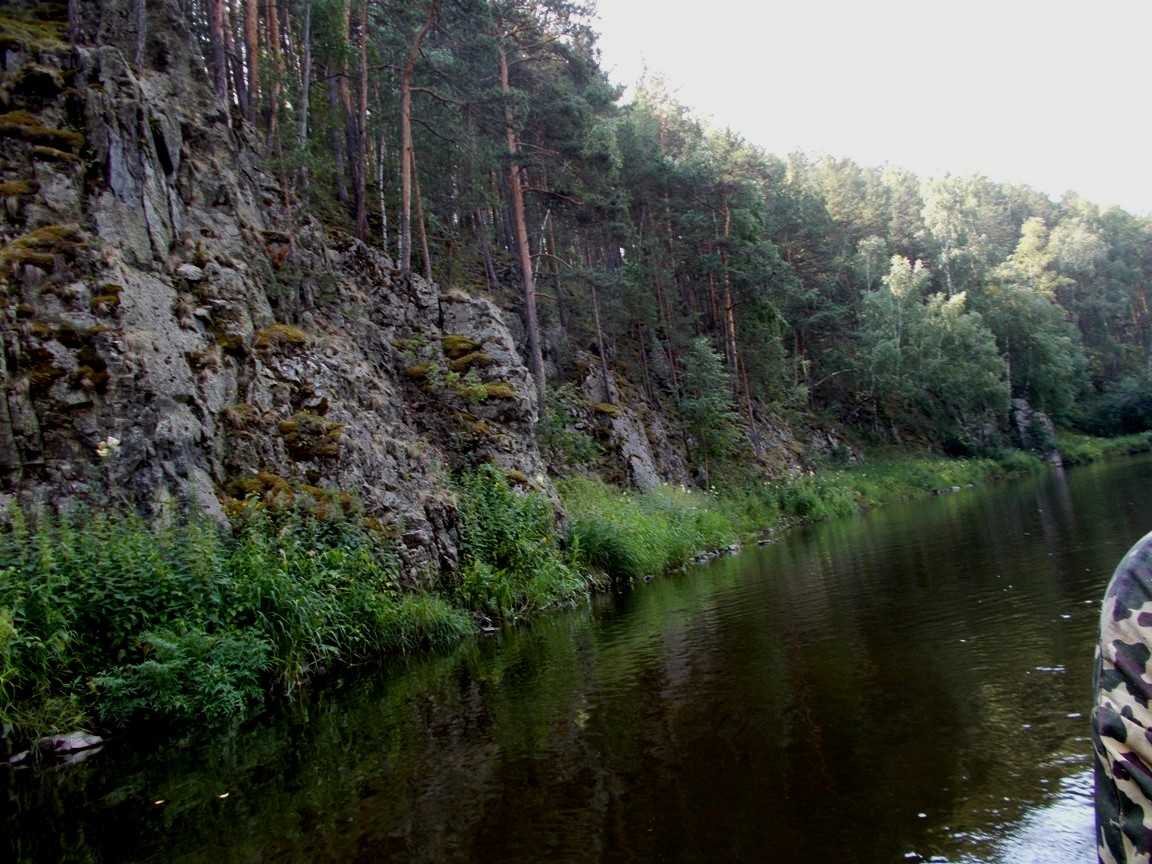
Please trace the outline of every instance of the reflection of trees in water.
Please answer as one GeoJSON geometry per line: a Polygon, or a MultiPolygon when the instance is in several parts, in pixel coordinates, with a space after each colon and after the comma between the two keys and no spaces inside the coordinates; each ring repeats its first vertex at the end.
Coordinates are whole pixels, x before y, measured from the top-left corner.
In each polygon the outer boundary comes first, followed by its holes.
{"type": "Polygon", "coordinates": [[[362,678],[299,707],[298,718],[255,727],[210,748],[133,753],[131,742],[36,785],[0,775],[15,814],[22,810],[16,860],[134,860],[150,855],[184,861],[603,860],[762,857],[796,860],[889,861],[908,849],[955,850],[942,830],[1001,831],[1038,805],[1086,748],[1078,721],[1064,716],[1086,698],[1096,610],[1082,601],[1099,593],[1113,562],[1152,516],[1142,492],[1152,475],[1151,463],[1081,469],[1007,488],[954,496],[805,530],[772,547],[654,584],[596,608],[564,614],[443,657],[425,659],[383,682],[362,678]],[[1063,674],[1035,671],[1064,665],[1063,674]]]}

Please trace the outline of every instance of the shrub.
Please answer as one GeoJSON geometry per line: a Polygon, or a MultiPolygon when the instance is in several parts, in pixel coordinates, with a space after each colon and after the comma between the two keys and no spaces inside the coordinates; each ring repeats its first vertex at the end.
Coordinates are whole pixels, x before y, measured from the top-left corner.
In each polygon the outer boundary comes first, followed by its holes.
{"type": "Polygon", "coordinates": [[[121,725],[142,717],[179,723],[203,717],[210,722],[237,720],[258,707],[272,690],[294,688],[324,668],[386,654],[447,645],[471,629],[468,616],[437,595],[407,595],[399,585],[397,560],[378,532],[333,507],[323,519],[297,505],[277,509],[259,506],[239,508],[232,532],[196,514],[153,525],[132,514],[77,511],[57,516],[13,510],[8,528],[0,531],[0,723],[14,724],[24,736],[83,721],[84,711],[93,709],[106,724],[121,725]]]}
{"type": "Polygon", "coordinates": [[[102,719],[113,725],[123,725],[139,717],[158,718],[171,722],[205,721],[209,724],[242,719],[264,697],[263,674],[270,662],[271,646],[261,638],[248,634],[214,636],[196,630],[181,634],[168,632],[144,634],[141,640],[142,658],[134,662],[118,666],[93,680],[100,693],[99,713],[102,719]]]}
{"type": "Polygon", "coordinates": [[[1152,432],[1142,433],[1111,438],[1102,438],[1062,431],[1057,436],[1057,446],[1066,464],[1070,465],[1085,464],[1118,455],[1130,455],[1152,451],[1152,432]]]}
{"type": "Polygon", "coordinates": [[[598,460],[603,455],[603,448],[589,435],[575,428],[577,406],[583,401],[572,384],[563,384],[548,390],[545,409],[538,430],[540,443],[554,462],[568,468],[577,468],[598,460]]]}
{"type": "Polygon", "coordinates": [[[565,559],[555,537],[555,515],[549,501],[540,494],[513,488],[504,472],[493,465],[487,464],[460,478],[460,527],[462,563],[458,594],[466,606],[498,620],[514,620],[542,608],[572,602],[586,594],[587,584],[565,559]]]}

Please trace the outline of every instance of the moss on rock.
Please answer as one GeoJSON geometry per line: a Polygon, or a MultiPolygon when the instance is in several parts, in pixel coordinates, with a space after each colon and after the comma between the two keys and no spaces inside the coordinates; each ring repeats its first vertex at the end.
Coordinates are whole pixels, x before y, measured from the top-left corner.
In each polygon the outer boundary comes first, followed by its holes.
{"type": "Polygon", "coordinates": [[[0,250],[0,268],[11,270],[22,265],[33,265],[50,272],[54,269],[56,256],[74,257],[78,250],[83,244],[83,236],[77,226],[61,225],[44,225],[16,239],[0,250]]]}
{"type": "Polygon", "coordinates": [[[441,338],[442,351],[449,359],[454,360],[476,352],[482,347],[480,343],[468,337],[457,334],[446,334],[441,338]]]}
{"type": "Polygon", "coordinates": [[[51,147],[61,151],[77,152],[84,144],[84,136],[79,133],[69,130],[58,129],[44,125],[37,117],[29,112],[21,110],[0,115],[0,137],[16,138],[34,145],[51,147]]]}
{"type": "Polygon", "coordinates": [[[79,157],[73,154],[51,146],[38,145],[32,147],[30,153],[33,161],[42,161],[62,163],[74,163],[79,161],[79,157]]]}
{"type": "Polygon", "coordinates": [[[306,461],[316,459],[324,460],[338,458],[340,451],[340,441],[344,428],[344,424],[329,421],[319,415],[308,412],[297,412],[292,418],[279,422],[278,430],[292,458],[298,461],[306,461]]]}
{"type": "Polygon", "coordinates": [[[17,197],[33,195],[38,191],[38,185],[35,181],[21,180],[0,181],[0,196],[7,197],[17,197]]]}
{"type": "Polygon", "coordinates": [[[67,48],[64,38],[65,26],[63,22],[37,20],[7,15],[0,15],[0,49],[8,49],[20,51],[61,51],[67,48]]]}
{"type": "Polygon", "coordinates": [[[310,338],[307,333],[298,327],[291,325],[278,323],[262,329],[255,334],[254,347],[258,350],[281,350],[291,347],[297,347],[305,345],[309,342],[310,338]]]}
{"type": "Polygon", "coordinates": [[[512,399],[516,398],[516,391],[511,385],[506,382],[494,382],[485,384],[488,398],[497,399],[512,399]]]}
{"type": "Polygon", "coordinates": [[[491,365],[495,362],[491,356],[481,351],[472,351],[457,358],[449,361],[448,365],[451,370],[458,373],[464,373],[473,368],[483,368],[491,365]]]}

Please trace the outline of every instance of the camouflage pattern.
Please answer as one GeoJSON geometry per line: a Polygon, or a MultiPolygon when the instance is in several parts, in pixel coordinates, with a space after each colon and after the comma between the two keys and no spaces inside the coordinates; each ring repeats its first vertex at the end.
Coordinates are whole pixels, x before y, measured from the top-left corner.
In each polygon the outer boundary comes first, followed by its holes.
{"type": "Polygon", "coordinates": [[[1106,593],[1101,614],[1100,641],[1096,651],[1095,698],[1092,721],[1095,765],[1096,837],[1099,864],[1152,864],[1152,710],[1149,703],[1152,692],[1152,564],[1152,534],[1148,535],[1129,552],[1115,572],[1106,593]]]}

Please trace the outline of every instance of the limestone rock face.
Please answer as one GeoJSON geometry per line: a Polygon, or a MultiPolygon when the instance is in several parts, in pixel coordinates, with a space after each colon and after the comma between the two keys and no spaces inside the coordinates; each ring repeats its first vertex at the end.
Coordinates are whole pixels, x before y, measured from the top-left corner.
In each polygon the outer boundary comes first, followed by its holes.
{"type": "Polygon", "coordinates": [[[179,35],[179,9],[169,1],[149,5],[153,33],[147,50],[162,55],[164,72],[135,73],[111,32],[96,46],[47,55],[6,49],[0,58],[5,82],[30,63],[59,71],[72,88],[34,106],[0,86],[0,110],[33,110],[39,124],[84,136],[70,152],[46,160],[21,138],[0,138],[0,180],[27,183],[0,211],[0,274],[7,298],[0,312],[0,499],[118,501],[154,511],[169,502],[192,503],[221,517],[229,500],[274,489],[293,495],[353,497],[394,532],[414,583],[457,565],[455,502],[449,472],[488,460],[522,473],[554,498],[532,431],[540,411],[530,377],[502,313],[491,301],[454,292],[398,272],[386,256],[356,240],[330,233],[292,202],[263,166],[257,134],[215,104],[179,35]],[[455,336],[476,344],[471,359],[457,354],[455,336]]]}
{"type": "Polygon", "coordinates": [[[1038,453],[1048,462],[1055,465],[1061,465],[1063,460],[1056,446],[1056,433],[1054,424],[1046,413],[1034,410],[1026,399],[1013,399],[1011,403],[1011,424],[1014,441],[1020,448],[1038,453]]]}

